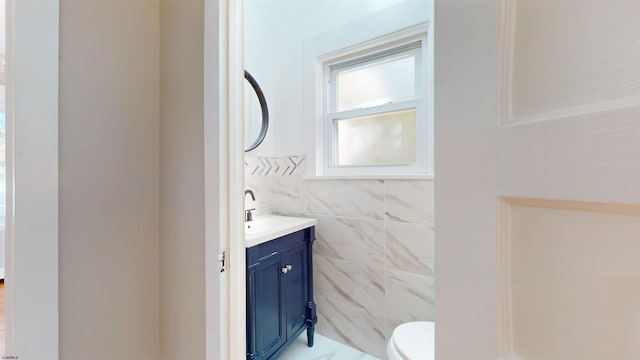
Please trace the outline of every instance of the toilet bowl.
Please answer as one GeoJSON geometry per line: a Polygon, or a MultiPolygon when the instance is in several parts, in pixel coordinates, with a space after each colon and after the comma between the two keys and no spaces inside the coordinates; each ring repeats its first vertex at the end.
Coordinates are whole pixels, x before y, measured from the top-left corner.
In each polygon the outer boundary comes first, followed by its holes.
{"type": "Polygon", "coordinates": [[[389,360],[434,360],[434,333],[434,322],[409,322],[400,325],[394,329],[392,336],[387,345],[387,354],[389,360]]]}

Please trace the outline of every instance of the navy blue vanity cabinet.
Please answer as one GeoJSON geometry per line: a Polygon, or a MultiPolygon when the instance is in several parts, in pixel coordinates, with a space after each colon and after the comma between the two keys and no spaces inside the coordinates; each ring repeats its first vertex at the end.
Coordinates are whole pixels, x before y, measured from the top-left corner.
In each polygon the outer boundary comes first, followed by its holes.
{"type": "Polygon", "coordinates": [[[315,227],[310,227],[299,231],[246,249],[247,265],[247,359],[258,360],[276,359],[287,347],[292,342],[296,340],[302,332],[306,330],[308,346],[313,346],[314,329],[317,321],[315,304],[313,298],[312,265],[312,245],[315,238],[315,227]]]}

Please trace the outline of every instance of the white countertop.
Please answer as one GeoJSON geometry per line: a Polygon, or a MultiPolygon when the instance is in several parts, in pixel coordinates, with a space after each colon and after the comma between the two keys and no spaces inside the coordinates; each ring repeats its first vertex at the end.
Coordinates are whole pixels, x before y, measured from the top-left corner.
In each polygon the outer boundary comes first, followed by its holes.
{"type": "Polygon", "coordinates": [[[256,215],[253,221],[245,222],[245,248],[252,247],[260,244],[295,232],[317,224],[317,220],[312,218],[292,217],[288,216],[270,215],[256,215]]]}

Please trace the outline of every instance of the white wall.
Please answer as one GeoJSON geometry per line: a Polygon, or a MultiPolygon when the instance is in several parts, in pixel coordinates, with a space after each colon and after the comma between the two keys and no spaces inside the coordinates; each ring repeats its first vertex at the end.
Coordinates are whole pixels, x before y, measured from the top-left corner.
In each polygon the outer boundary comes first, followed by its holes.
{"type": "MultiPolygon", "coordinates": [[[[263,88],[269,105],[271,122],[266,144],[250,154],[283,156],[306,153],[313,139],[308,137],[308,127],[314,128],[315,119],[309,119],[303,108],[304,60],[304,49],[306,44],[315,37],[341,26],[350,23],[386,8],[401,3],[421,7],[425,21],[429,13],[427,2],[414,0],[372,1],[303,1],[247,0],[245,6],[245,68],[251,72],[263,88]]],[[[357,34],[340,34],[341,37],[360,36],[366,39],[379,35],[376,28],[366,30],[361,28],[357,34]]],[[[406,20],[399,17],[393,20],[401,24],[406,20]]]]}
{"type": "Polygon", "coordinates": [[[60,279],[60,358],[65,360],[140,359],[158,360],[159,355],[159,249],[158,242],[159,220],[159,52],[158,2],[154,0],[128,1],[63,0],[61,5],[60,48],[60,206],[59,223],[60,279]]]}

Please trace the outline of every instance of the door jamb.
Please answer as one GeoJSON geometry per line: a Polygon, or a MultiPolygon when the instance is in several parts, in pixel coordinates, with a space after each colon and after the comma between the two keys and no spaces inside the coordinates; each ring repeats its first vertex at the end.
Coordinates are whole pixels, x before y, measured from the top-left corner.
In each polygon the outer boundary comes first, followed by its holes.
{"type": "Polygon", "coordinates": [[[10,0],[6,2],[7,40],[7,77],[6,81],[7,97],[7,189],[6,286],[5,302],[6,316],[6,354],[23,358],[58,360],[59,356],[58,216],[59,200],[58,158],[59,60],[59,0],[37,1],[24,1],[10,0]]]}
{"type": "Polygon", "coordinates": [[[243,25],[243,1],[228,0],[223,2],[226,9],[226,30],[223,42],[227,44],[225,52],[221,57],[226,60],[226,73],[220,77],[226,77],[227,134],[228,188],[228,248],[227,261],[228,277],[228,323],[229,359],[241,359],[246,357],[246,268],[244,240],[244,133],[243,101],[244,91],[243,25]]]}

